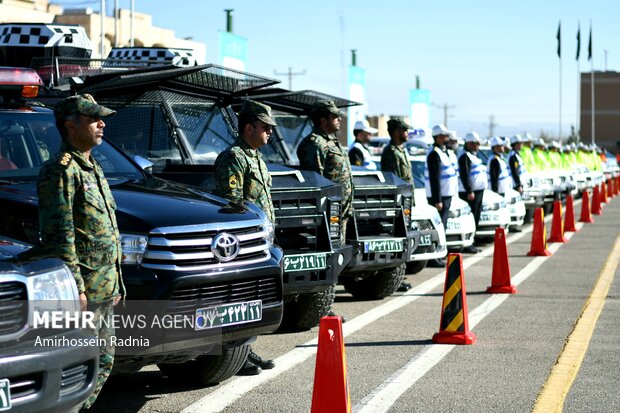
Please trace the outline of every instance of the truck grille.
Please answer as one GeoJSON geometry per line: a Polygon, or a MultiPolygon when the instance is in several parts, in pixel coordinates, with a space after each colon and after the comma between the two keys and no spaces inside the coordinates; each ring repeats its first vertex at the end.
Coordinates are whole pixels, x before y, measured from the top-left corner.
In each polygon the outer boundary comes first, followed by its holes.
{"type": "Polygon", "coordinates": [[[246,280],[223,284],[211,284],[207,282],[199,284],[184,285],[176,288],[166,306],[166,313],[173,314],[193,313],[198,308],[208,307],[207,306],[250,301],[257,300],[262,300],[263,305],[267,305],[280,302],[282,299],[282,289],[277,278],[263,278],[259,279],[246,280]]]}
{"type": "Polygon", "coordinates": [[[421,219],[417,220],[413,220],[412,223],[413,224],[415,223],[418,227],[416,228],[414,224],[413,227],[418,230],[422,231],[423,230],[433,230],[434,228],[431,221],[426,219],[421,219]]]}
{"type": "Polygon", "coordinates": [[[9,335],[17,332],[21,330],[26,326],[27,320],[28,306],[26,285],[20,281],[0,282],[0,339],[5,335],[9,335]]]}
{"type": "Polygon", "coordinates": [[[21,399],[34,396],[41,391],[43,382],[43,373],[39,372],[23,376],[15,377],[9,377],[11,394],[11,401],[14,403],[21,399]]]}
{"type": "Polygon", "coordinates": [[[227,223],[225,228],[220,224],[193,225],[186,227],[175,227],[159,228],[151,231],[142,266],[146,268],[179,271],[197,271],[215,268],[235,267],[264,261],[270,258],[269,249],[271,245],[267,238],[268,234],[259,220],[246,222],[227,223]],[[239,254],[229,261],[220,261],[214,254],[211,247],[215,236],[222,233],[233,234],[239,241],[239,254]]]}
{"type": "Polygon", "coordinates": [[[391,208],[401,207],[396,202],[394,194],[355,194],[353,201],[354,209],[362,209],[391,208]]]}
{"type": "Polygon", "coordinates": [[[295,214],[315,214],[317,209],[316,204],[316,199],[309,198],[311,199],[273,199],[273,203],[276,214],[278,216],[285,213],[288,215],[290,212],[288,211],[294,211],[295,214]]]}
{"type": "Polygon", "coordinates": [[[81,390],[88,381],[90,374],[89,372],[93,370],[91,365],[85,363],[73,367],[65,368],[61,371],[60,394],[62,396],[66,396],[77,391],[81,390]]]}

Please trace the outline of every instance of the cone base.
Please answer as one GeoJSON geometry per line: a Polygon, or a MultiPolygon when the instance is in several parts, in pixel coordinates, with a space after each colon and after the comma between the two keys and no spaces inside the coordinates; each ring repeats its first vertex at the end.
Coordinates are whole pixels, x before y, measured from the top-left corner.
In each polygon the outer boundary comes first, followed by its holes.
{"type": "Polygon", "coordinates": [[[588,219],[582,219],[578,222],[587,223],[593,223],[595,222],[594,219],[590,218],[588,219]]]}
{"type": "Polygon", "coordinates": [[[529,251],[527,254],[527,256],[550,256],[553,254],[548,250],[543,250],[541,251],[529,251]]]}
{"type": "Polygon", "coordinates": [[[602,211],[593,211],[592,214],[595,215],[602,215],[602,211]]]}
{"type": "Polygon", "coordinates": [[[576,227],[568,228],[565,227],[564,232],[578,232],[578,229],[576,227]]]}
{"type": "Polygon", "coordinates": [[[555,238],[550,238],[546,241],[549,243],[564,243],[568,242],[568,239],[564,237],[553,237],[555,238]]]}
{"type": "Polygon", "coordinates": [[[475,343],[477,339],[474,333],[470,332],[465,333],[463,332],[454,332],[440,331],[442,332],[435,333],[432,338],[432,342],[435,344],[443,344],[466,345],[471,345],[475,343]]]}
{"type": "Polygon", "coordinates": [[[492,294],[515,294],[517,293],[517,289],[514,285],[494,286],[492,284],[492,286],[487,287],[486,292],[492,294]]]}

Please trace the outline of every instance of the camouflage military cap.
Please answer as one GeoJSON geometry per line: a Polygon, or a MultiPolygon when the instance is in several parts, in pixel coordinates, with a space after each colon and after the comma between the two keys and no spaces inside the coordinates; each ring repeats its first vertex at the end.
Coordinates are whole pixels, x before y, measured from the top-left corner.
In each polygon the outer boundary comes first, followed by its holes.
{"type": "Polygon", "coordinates": [[[83,94],[79,95],[71,96],[56,104],[54,109],[54,113],[57,120],[65,120],[69,115],[78,114],[102,118],[115,114],[117,112],[113,110],[98,104],[90,94],[83,94]]]}
{"type": "Polygon", "coordinates": [[[402,120],[396,118],[392,118],[387,121],[388,132],[395,131],[393,130],[400,129],[408,130],[412,128],[402,120]]]}
{"type": "Polygon", "coordinates": [[[273,119],[271,113],[271,108],[267,105],[255,101],[249,100],[245,100],[241,111],[238,116],[247,116],[251,118],[256,118],[264,123],[272,126],[276,126],[278,124],[273,119]]]}
{"type": "Polygon", "coordinates": [[[334,103],[333,101],[329,100],[321,100],[323,101],[318,101],[313,104],[311,108],[311,113],[331,113],[338,116],[343,116],[343,114],[334,103]]]}

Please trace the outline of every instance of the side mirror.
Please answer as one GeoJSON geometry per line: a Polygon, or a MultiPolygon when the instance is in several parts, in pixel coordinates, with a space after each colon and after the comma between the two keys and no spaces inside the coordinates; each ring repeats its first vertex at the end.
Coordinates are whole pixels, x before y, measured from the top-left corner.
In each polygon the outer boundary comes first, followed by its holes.
{"type": "Polygon", "coordinates": [[[137,165],[142,169],[147,172],[151,173],[152,171],[153,162],[150,161],[138,155],[133,155],[132,158],[137,165]]]}

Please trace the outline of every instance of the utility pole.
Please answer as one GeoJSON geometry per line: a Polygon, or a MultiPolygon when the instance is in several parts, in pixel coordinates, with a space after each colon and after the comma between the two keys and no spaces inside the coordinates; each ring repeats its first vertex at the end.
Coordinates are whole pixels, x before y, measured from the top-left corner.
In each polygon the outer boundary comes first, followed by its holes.
{"type": "Polygon", "coordinates": [[[305,75],[306,74],[306,70],[305,69],[301,72],[293,72],[291,67],[288,67],[288,71],[283,73],[276,70],[274,70],[274,75],[281,76],[287,76],[288,78],[288,89],[292,91],[292,77],[295,76],[305,75]]]}
{"type": "Polygon", "coordinates": [[[444,123],[443,121],[444,126],[448,127],[448,116],[449,118],[448,111],[450,109],[454,109],[455,107],[454,105],[450,105],[450,106],[446,103],[445,103],[442,105],[440,105],[433,103],[434,106],[439,108],[443,109],[444,113],[444,123]]]}
{"type": "Polygon", "coordinates": [[[494,136],[494,132],[495,128],[497,125],[495,121],[495,116],[491,114],[489,118],[489,137],[490,137],[494,136]]]}

